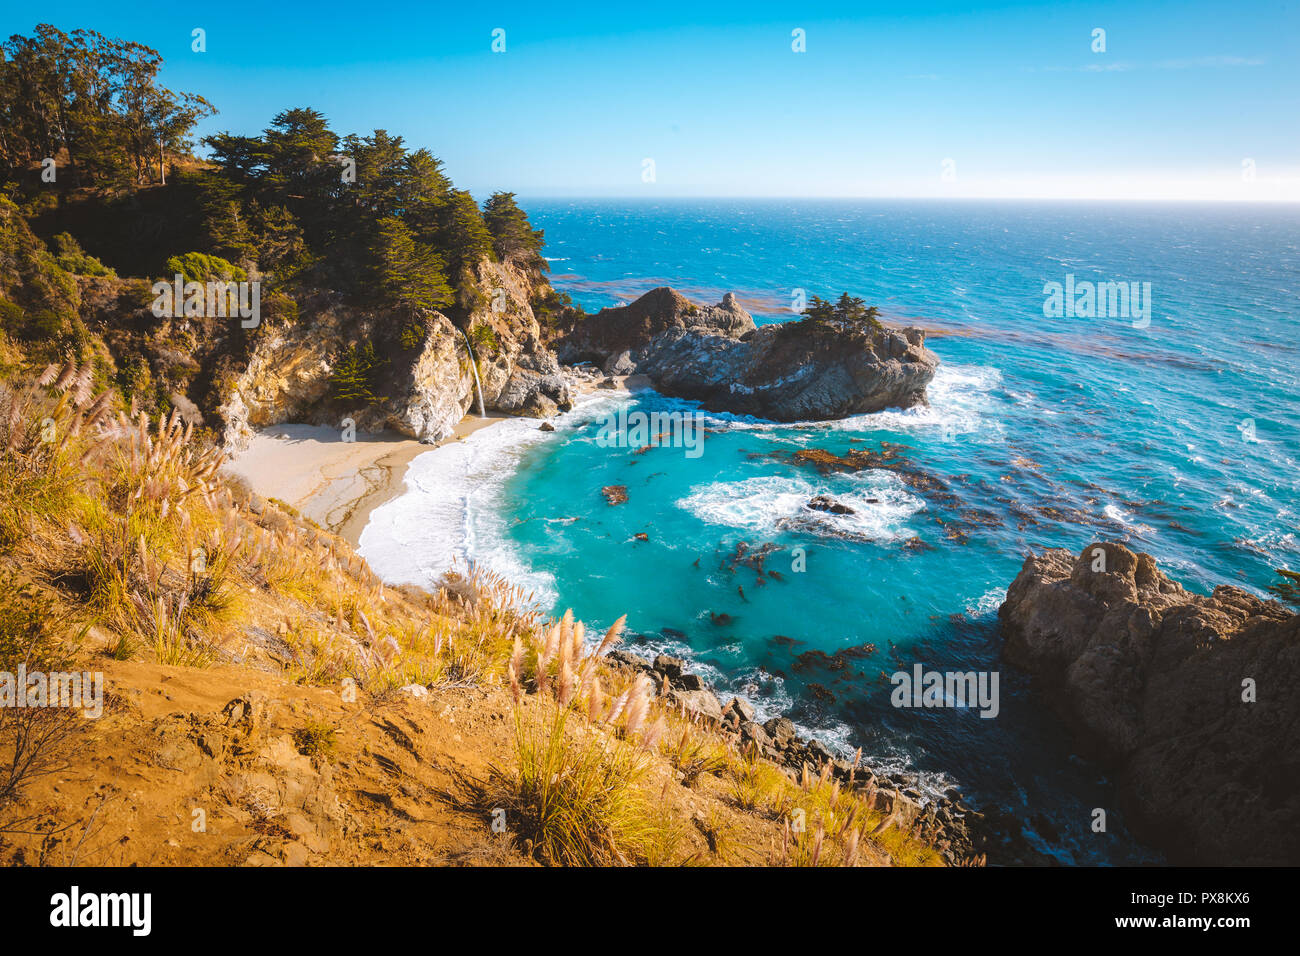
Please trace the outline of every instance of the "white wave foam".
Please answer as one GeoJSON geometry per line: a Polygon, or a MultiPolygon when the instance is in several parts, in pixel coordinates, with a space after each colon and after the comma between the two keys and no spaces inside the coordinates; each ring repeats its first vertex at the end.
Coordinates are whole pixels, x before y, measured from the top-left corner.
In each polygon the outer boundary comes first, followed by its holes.
{"type": "MultiPolygon", "coordinates": [[[[929,404],[904,410],[887,410],[828,421],[775,422],[765,419],[703,408],[698,401],[667,396],[648,388],[633,397],[625,395],[586,395],[586,408],[577,408],[565,418],[577,427],[607,413],[609,403],[635,401],[641,409],[651,411],[676,411],[698,414],[706,427],[742,431],[802,433],[810,439],[825,431],[868,432],[882,430],[898,431],[937,432],[946,440],[984,430],[1002,431],[1003,427],[997,416],[990,413],[992,393],[1002,382],[1000,370],[991,367],[945,364],[940,365],[928,389],[929,404]]],[[[1029,404],[1033,395],[1016,395],[1017,404],[1029,404]]]]}
{"type": "Polygon", "coordinates": [[[734,416],[713,412],[707,414],[737,430],[771,431],[820,429],[835,431],[868,432],[878,430],[913,431],[938,431],[947,438],[991,428],[1000,431],[1002,427],[996,416],[989,415],[991,394],[1002,382],[1001,372],[993,367],[946,364],[940,365],[927,390],[929,404],[902,410],[887,410],[828,421],[777,423],[745,416],[734,416]]]}
{"type": "Polygon", "coordinates": [[[1126,512],[1118,506],[1114,504],[1107,504],[1103,509],[1103,514],[1108,518],[1117,523],[1127,527],[1133,527],[1132,517],[1130,513],[1126,512]]]}
{"type": "Polygon", "coordinates": [[[1149,525],[1134,520],[1133,514],[1112,503],[1104,506],[1103,515],[1116,524],[1136,534],[1149,534],[1154,533],[1156,529],[1149,525]]]}
{"type": "Polygon", "coordinates": [[[769,535],[782,530],[801,530],[833,537],[849,536],[869,540],[896,540],[911,537],[916,533],[903,524],[908,518],[924,508],[924,502],[908,492],[896,475],[878,471],[859,473],[845,478],[854,486],[849,492],[817,486],[803,476],[763,476],[732,482],[717,482],[693,488],[691,494],[677,502],[677,506],[708,523],[769,535]],[[850,515],[835,515],[807,508],[808,500],[817,494],[829,494],[856,511],[850,515]]]}
{"type": "Polygon", "coordinates": [[[994,588],[987,591],[975,602],[966,606],[966,613],[972,618],[980,618],[996,612],[1005,599],[1007,593],[1005,588],[994,588]]]}
{"type": "Polygon", "coordinates": [[[532,570],[518,555],[506,536],[507,519],[499,501],[502,489],[527,447],[546,440],[549,435],[538,430],[538,420],[520,418],[497,422],[466,437],[415,457],[406,475],[406,492],[376,509],[359,538],[359,551],[381,579],[392,584],[409,583],[427,587],[458,561],[462,567],[470,562],[499,574],[534,595],[535,600],[548,607],[556,598],[553,576],[532,570]]]}
{"type": "Polygon", "coordinates": [[[905,410],[889,410],[843,420],[835,425],[842,429],[854,428],[911,430],[916,429],[938,429],[946,435],[969,434],[987,427],[1000,428],[1000,422],[988,415],[992,391],[1002,383],[1001,371],[991,367],[942,364],[938,369],[927,390],[929,405],[905,410]]]}
{"type": "Polygon", "coordinates": [[[1273,529],[1244,539],[1246,544],[1255,550],[1265,555],[1276,564],[1286,564],[1294,560],[1294,556],[1300,553],[1300,541],[1294,532],[1273,529]]]}

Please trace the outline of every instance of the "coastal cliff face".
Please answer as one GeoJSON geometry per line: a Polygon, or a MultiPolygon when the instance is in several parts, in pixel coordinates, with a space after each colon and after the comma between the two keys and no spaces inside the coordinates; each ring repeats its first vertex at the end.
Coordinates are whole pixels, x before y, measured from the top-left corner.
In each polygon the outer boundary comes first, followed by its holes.
{"type": "MultiPolygon", "coordinates": [[[[351,419],[359,431],[393,430],[421,441],[436,442],[448,437],[461,418],[477,405],[470,347],[460,328],[441,312],[382,314],[352,307],[320,294],[304,302],[295,323],[272,324],[255,337],[246,364],[219,393],[224,444],[230,449],[244,446],[254,429],[294,421],[339,427],[343,419],[351,419]],[[352,349],[372,347],[375,358],[370,374],[372,399],[341,398],[333,386],[335,370],[352,349]]],[[[491,410],[543,417],[571,407],[572,396],[529,303],[541,279],[508,264],[486,261],[479,265],[478,279],[486,300],[471,312],[463,326],[478,343],[474,348],[485,406],[491,410]]]]}
{"type": "Polygon", "coordinates": [[[12,203],[0,202],[0,306],[19,301],[32,315],[48,315],[45,328],[14,328],[8,312],[2,315],[17,347],[29,348],[62,325],[64,339],[78,339],[104,376],[143,410],[178,411],[186,423],[210,428],[228,451],[242,450],[256,429],[294,422],[341,428],[348,418],[359,432],[389,430],[423,441],[437,442],[451,435],[455,425],[477,404],[473,362],[477,364],[486,409],[545,418],[572,407],[572,393],[532,305],[552,292],[543,274],[517,263],[483,259],[474,272],[478,293],[471,307],[449,312],[378,308],[328,291],[263,296],[259,323],[251,329],[228,317],[154,315],[150,279],[73,275],[60,268],[12,203]],[[346,362],[353,361],[353,388],[341,388],[337,373],[346,362]]]}
{"type": "Polygon", "coordinates": [[[808,320],[758,327],[729,292],[717,306],[701,307],[669,288],[657,288],[627,306],[604,310],[579,322],[557,345],[561,361],[592,361],[611,374],[644,373],[663,394],[701,401],[706,408],[784,421],[823,420],[926,403],[925,390],[938,365],[938,358],[924,346],[924,332],[918,329],[873,328],[808,320]]]}
{"type": "Polygon", "coordinates": [[[252,348],[246,368],[236,376],[224,402],[218,410],[224,424],[223,436],[226,447],[243,447],[255,429],[288,422],[305,422],[339,427],[342,420],[350,417],[359,431],[376,431],[389,428],[414,438],[436,441],[448,435],[470,406],[474,383],[459,331],[441,313],[407,320],[420,331],[416,347],[404,348],[392,328],[394,317],[363,313],[319,299],[308,306],[296,323],[268,328],[252,348]],[[374,401],[362,403],[334,399],[331,379],[342,355],[359,342],[370,343],[378,356],[374,401]]]}
{"type": "Polygon", "coordinates": [[[546,417],[572,408],[572,394],[554,353],[545,342],[545,334],[530,304],[539,291],[550,287],[539,275],[507,263],[483,261],[477,271],[478,283],[488,296],[488,303],[472,312],[468,327],[484,326],[491,330],[489,340],[495,343],[486,355],[479,355],[479,369],[486,407],[507,413],[546,417]]]}
{"type": "Polygon", "coordinates": [[[1293,748],[1300,735],[1300,616],[1233,586],[1219,586],[1209,598],[1189,593],[1158,570],[1153,559],[1114,543],[1089,545],[1078,557],[1057,549],[1028,557],[999,611],[1006,659],[1034,674],[1081,736],[1117,768],[1123,804],[1139,833],[1181,863],[1293,865],[1300,861],[1300,761],[1293,748]]]}

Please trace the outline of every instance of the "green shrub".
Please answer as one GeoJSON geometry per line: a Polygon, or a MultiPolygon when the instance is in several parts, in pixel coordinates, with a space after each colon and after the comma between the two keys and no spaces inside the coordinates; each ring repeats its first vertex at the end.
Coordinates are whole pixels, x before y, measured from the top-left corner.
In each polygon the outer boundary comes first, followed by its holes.
{"type": "Polygon", "coordinates": [[[136,355],[118,373],[118,384],[124,396],[128,401],[133,398],[142,399],[148,398],[154,390],[153,379],[148,361],[142,356],[136,355]]]}
{"type": "Polygon", "coordinates": [[[75,238],[68,231],[54,235],[53,240],[58,265],[69,273],[88,276],[116,277],[115,272],[106,266],[97,258],[85,253],[75,238]]]}
{"type": "Polygon", "coordinates": [[[477,357],[481,360],[485,354],[489,354],[498,350],[499,346],[498,338],[491,326],[484,324],[479,324],[470,329],[469,336],[477,357]]]}
{"type": "Polygon", "coordinates": [[[402,328],[400,335],[400,343],[403,349],[413,349],[422,345],[425,339],[425,329],[420,325],[416,323],[409,323],[402,328]]]}
{"type": "Polygon", "coordinates": [[[308,718],[304,726],[294,733],[294,741],[301,754],[312,758],[327,758],[334,752],[337,741],[336,729],[326,721],[308,718]]]}
{"type": "Polygon", "coordinates": [[[218,256],[195,252],[191,252],[183,255],[170,257],[165,263],[164,272],[169,276],[180,274],[186,282],[229,281],[247,281],[247,274],[245,270],[218,256]]]}
{"type": "Polygon", "coordinates": [[[352,345],[342,354],[331,375],[334,397],[342,402],[372,404],[380,400],[373,391],[374,375],[379,363],[372,343],[366,342],[363,346],[352,345]]]}

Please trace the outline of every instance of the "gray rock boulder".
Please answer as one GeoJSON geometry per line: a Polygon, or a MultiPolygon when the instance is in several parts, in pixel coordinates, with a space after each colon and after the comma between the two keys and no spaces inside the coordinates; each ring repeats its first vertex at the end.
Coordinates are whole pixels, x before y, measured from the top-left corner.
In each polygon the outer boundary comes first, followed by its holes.
{"type": "Polygon", "coordinates": [[[794,739],[795,733],[795,727],[792,721],[784,717],[775,717],[770,719],[762,726],[778,747],[784,747],[794,739]]]}
{"type": "Polygon", "coordinates": [[[543,374],[520,366],[515,369],[497,394],[493,403],[494,409],[512,414],[540,417],[549,417],[572,408],[573,399],[568,383],[559,373],[543,374]]]}
{"type": "Polygon", "coordinates": [[[711,724],[720,724],[722,720],[722,708],[717,698],[711,691],[704,689],[692,691],[674,688],[670,690],[667,696],[669,702],[682,710],[689,716],[697,717],[711,724]]]}

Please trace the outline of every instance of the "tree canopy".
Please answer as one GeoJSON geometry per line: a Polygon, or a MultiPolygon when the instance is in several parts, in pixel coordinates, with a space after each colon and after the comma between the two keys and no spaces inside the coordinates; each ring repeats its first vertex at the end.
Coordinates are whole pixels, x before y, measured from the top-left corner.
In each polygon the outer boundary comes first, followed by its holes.
{"type": "Polygon", "coordinates": [[[815,321],[830,322],[873,330],[879,330],[882,326],[879,320],[879,309],[875,306],[866,306],[864,299],[849,296],[845,291],[834,304],[814,295],[808,303],[802,314],[807,318],[815,321]]]}
{"type": "Polygon", "coordinates": [[[69,34],[43,24],[30,37],[12,36],[0,49],[0,185],[41,198],[38,170],[47,157],[58,162],[56,190],[89,190],[112,208],[78,226],[57,218],[57,231],[67,230],[108,263],[129,236],[133,250],[149,243],[150,269],[162,266],[169,257],[190,253],[216,256],[274,283],[295,282],[308,289],[326,289],[417,309],[472,308],[484,301],[477,274],[479,263],[493,258],[539,272],[545,270],[542,230],[534,230],[511,192],[495,192],[481,208],[468,192],[456,189],[437,158],[427,148],[409,149],[402,137],[384,129],[339,135],[322,112],[307,105],[280,110],[258,136],[220,130],[201,139],[207,158],[195,159],[189,139],[198,122],[216,112],[200,95],[172,92],[157,82],[162,56],[150,48],[80,29],[69,34]],[[145,203],[123,198],[120,186],[166,185],[145,203]],[[163,168],[170,158],[176,176],[163,168]]]}
{"type": "Polygon", "coordinates": [[[443,261],[429,246],[416,240],[410,228],[400,219],[389,217],[380,221],[374,252],[377,265],[377,278],[386,298],[392,303],[420,309],[434,310],[447,306],[453,301],[452,291],[446,282],[443,261]]]}
{"type": "Polygon", "coordinates": [[[483,217],[491,237],[495,253],[504,262],[521,262],[528,266],[545,266],[539,255],[544,239],[542,230],[533,230],[526,216],[516,203],[514,192],[496,192],[484,204],[483,217]]]}
{"type": "Polygon", "coordinates": [[[179,153],[190,147],[186,138],[198,120],[216,111],[201,95],[173,92],[157,82],[163,58],[157,51],[137,43],[112,39],[90,30],[74,30],[70,35],[48,24],[40,24],[31,38],[15,34],[0,46],[0,165],[6,178],[13,178],[48,158],[67,165],[59,171],[71,185],[142,184],[163,180],[165,152],[179,153]]]}

